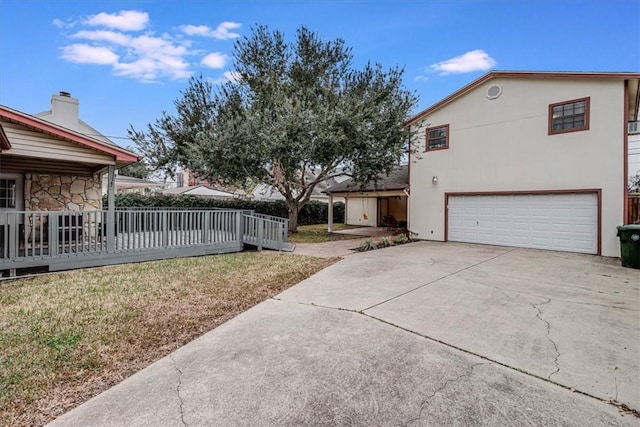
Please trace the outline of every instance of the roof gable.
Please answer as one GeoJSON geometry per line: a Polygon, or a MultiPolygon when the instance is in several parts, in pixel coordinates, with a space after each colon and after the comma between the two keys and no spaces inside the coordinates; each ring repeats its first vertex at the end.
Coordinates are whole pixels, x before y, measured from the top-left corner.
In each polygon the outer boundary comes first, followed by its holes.
{"type": "Polygon", "coordinates": [[[468,93],[484,83],[495,78],[517,78],[540,79],[617,79],[625,80],[628,79],[640,79],[640,73],[624,72],[542,72],[520,71],[491,71],[477,79],[448,96],[410,118],[404,124],[407,126],[436,111],[468,93]]]}
{"type": "Polygon", "coordinates": [[[99,151],[106,154],[114,156],[116,161],[131,162],[139,161],[141,158],[135,154],[123,148],[92,138],[86,136],[80,133],[67,129],[31,115],[0,105],[0,118],[26,126],[40,132],[49,134],[56,137],[99,151]]]}

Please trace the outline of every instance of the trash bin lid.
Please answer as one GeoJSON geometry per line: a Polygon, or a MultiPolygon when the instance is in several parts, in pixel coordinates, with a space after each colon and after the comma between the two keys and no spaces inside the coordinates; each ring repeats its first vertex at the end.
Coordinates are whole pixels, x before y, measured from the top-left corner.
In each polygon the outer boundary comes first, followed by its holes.
{"type": "Polygon", "coordinates": [[[639,231],[640,233],[640,224],[627,224],[629,225],[625,225],[617,226],[617,229],[623,231],[639,231]]]}

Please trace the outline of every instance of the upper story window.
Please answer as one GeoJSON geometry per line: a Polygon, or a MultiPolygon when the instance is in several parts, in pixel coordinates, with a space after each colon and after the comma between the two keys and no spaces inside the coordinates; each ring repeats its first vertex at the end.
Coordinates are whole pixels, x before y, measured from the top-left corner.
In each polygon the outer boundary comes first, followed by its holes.
{"type": "Polygon", "coordinates": [[[554,134],[585,130],[589,130],[589,121],[590,97],[567,101],[549,105],[549,135],[554,134]]]}
{"type": "Polygon", "coordinates": [[[425,151],[445,149],[449,149],[449,124],[441,126],[426,128],[426,144],[425,151]]]}
{"type": "Polygon", "coordinates": [[[16,179],[0,179],[0,208],[16,208],[16,179]]]}

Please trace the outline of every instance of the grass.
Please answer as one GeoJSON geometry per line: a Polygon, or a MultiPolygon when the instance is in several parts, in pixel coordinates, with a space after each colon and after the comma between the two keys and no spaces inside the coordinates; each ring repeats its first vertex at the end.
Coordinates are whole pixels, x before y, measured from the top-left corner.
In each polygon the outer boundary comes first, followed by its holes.
{"type": "MultiPolygon", "coordinates": [[[[327,232],[327,224],[318,224],[314,225],[298,226],[298,233],[289,233],[289,241],[293,243],[320,243],[339,240],[356,239],[364,237],[362,236],[345,234],[331,233],[327,232]]],[[[340,224],[333,224],[333,230],[346,230],[356,228],[362,228],[358,226],[340,224]]]]}
{"type": "Polygon", "coordinates": [[[81,270],[0,282],[0,426],[41,425],[114,385],[149,364],[249,308],[302,280],[337,260],[256,252],[140,263],[81,270]]]}

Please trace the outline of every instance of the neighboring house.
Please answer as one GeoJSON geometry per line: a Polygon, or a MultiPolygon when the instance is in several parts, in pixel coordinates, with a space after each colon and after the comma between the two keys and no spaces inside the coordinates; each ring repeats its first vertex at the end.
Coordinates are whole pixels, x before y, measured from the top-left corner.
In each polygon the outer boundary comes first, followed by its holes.
{"type": "Polygon", "coordinates": [[[162,194],[175,196],[182,195],[190,195],[202,197],[206,198],[221,199],[232,199],[236,197],[234,194],[210,188],[203,185],[195,185],[197,186],[180,187],[167,189],[162,191],[162,194]]]}
{"type": "MultiPolygon", "coordinates": [[[[134,193],[148,195],[155,191],[162,189],[165,184],[160,182],[121,175],[117,174],[115,178],[115,188],[117,194],[124,193],[134,193]]],[[[102,193],[103,195],[107,194],[108,187],[107,176],[105,175],[102,181],[102,193]]]]}
{"type": "MultiPolygon", "coordinates": [[[[331,186],[326,191],[331,201],[337,197],[345,199],[345,223],[349,225],[374,226],[406,226],[407,222],[408,188],[408,166],[404,165],[393,171],[388,175],[382,175],[377,182],[371,182],[362,187],[350,179],[331,186]]],[[[332,217],[329,222],[329,231],[332,231],[332,217]]]]}
{"type": "Polygon", "coordinates": [[[627,222],[628,122],[638,121],[638,110],[640,73],[523,72],[492,71],[408,120],[406,124],[415,130],[421,150],[420,156],[410,156],[410,193],[409,228],[415,237],[428,240],[464,242],[535,248],[615,256],[619,256],[619,242],[616,236],[616,226],[627,222]]]}
{"type": "MultiPolygon", "coordinates": [[[[250,197],[255,200],[266,201],[285,200],[285,198],[276,187],[270,185],[265,183],[259,183],[252,191],[250,197]]],[[[326,190],[332,186],[349,179],[347,176],[340,176],[318,183],[315,187],[309,199],[312,200],[328,203],[329,199],[328,195],[326,194],[326,190]]],[[[314,177],[309,171],[308,178],[310,179],[314,179],[314,177]]],[[[333,200],[337,202],[342,200],[333,200]]]]}

